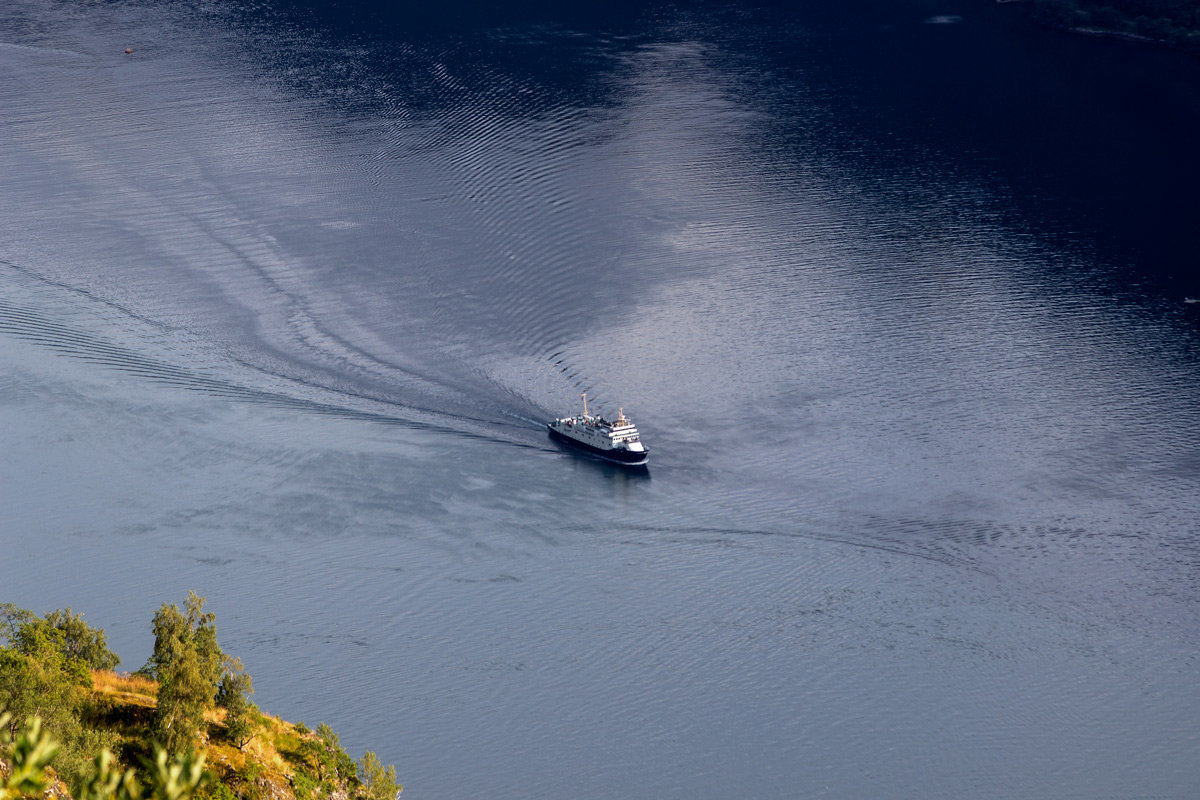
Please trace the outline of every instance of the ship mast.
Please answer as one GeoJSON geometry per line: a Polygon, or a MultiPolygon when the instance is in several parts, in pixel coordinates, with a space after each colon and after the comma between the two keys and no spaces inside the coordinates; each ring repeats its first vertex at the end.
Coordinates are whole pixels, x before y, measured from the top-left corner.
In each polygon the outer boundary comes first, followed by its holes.
{"type": "Polygon", "coordinates": [[[584,409],[584,416],[587,417],[587,394],[583,392],[582,397],[584,409]]]}

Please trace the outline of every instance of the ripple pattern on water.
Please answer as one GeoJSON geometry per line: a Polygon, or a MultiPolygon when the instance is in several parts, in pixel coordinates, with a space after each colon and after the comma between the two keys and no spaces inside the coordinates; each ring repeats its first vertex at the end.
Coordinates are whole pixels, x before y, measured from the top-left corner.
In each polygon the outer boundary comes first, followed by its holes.
{"type": "Polygon", "coordinates": [[[1014,795],[1085,796],[1151,773],[1154,787],[1190,786],[1200,513],[1200,344],[1193,315],[1156,290],[1125,282],[1130,267],[1075,228],[1041,227],[993,163],[946,140],[912,137],[893,110],[833,79],[848,39],[971,37],[977,23],[926,25],[930,11],[895,3],[825,27],[820,11],[663,8],[604,32],[567,24],[344,29],[317,4],[47,3],[17,0],[0,11],[0,177],[0,324],[4,585],[47,604],[86,601],[48,597],[66,559],[79,589],[117,616],[112,635],[146,649],[132,588],[171,600],[197,585],[222,598],[223,643],[257,662],[256,684],[285,715],[332,714],[351,746],[392,752],[428,794],[968,796],[1023,775],[1014,795]],[[653,450],[650,473],[632,475],[550,446],[539,421],[575,408],[581,391],[604,413],[626,408],[653,450]],[[861,770],[861,752],[879,756],[878,772],[861,770]]]}

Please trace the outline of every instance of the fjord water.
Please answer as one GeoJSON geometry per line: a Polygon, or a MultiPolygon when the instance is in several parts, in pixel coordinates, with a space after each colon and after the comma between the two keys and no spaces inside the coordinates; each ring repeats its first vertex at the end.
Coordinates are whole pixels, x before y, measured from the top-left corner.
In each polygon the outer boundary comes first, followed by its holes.
{"type": "Polygon", "coordinates": [[[544,7],[391,9],[316,3],[15,2],[0,8],[0,599],[42,611],[69,605],[103,627],[131,670],[149,655],[152,611],[195,588],[216,612],[222,645],[247,663],[262,708],[293,720],[329,721],[353,755],[375,749],[415,797],[1187,797],[1199,782],[1200,389],[1194,187],[1199,185],[1200,68],[1174,53],[1032,29],[1014,10],[982,2],[802,3],[796,9],[689,3],[582,13],[544,7]],[[624,406],[653,450],[648,474],[627,473],[554,448],[540,421],[576,410],[581,391],[609,414],[624,406]]]}

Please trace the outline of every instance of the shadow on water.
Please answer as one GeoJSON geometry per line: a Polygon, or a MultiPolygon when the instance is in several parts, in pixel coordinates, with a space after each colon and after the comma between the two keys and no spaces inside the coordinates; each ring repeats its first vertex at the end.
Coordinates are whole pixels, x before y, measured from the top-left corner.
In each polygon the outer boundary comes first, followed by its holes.
{"type": "MultiPolygon", "coordinates": [[[[923,183],[901,184],[889,179],[900,173],[935,173],[991,188],[990,198],[1005,197],[1004,224],[1071,245],[1094,270],[1062,276],[1062,285],[1100,283],[1114,295],[1162,294],[1176,302],[1200,292],[1200,276],[1194,251],[1194,188],[1200,173],[1194,138],[1200,123],[1200,60],[1168,49],[1047,29],[1034,24],[1017,4],[811,3],[797,13],[807,21],[808,48],[798,52],[790,35],[769,36],[761,45],[771,79],[788,76],[776,91],[764,86],[782,108],[796,105],[794,87],[818,79],[839,103],[840,115],[811,119],[812,126],[835,125],[874,155],[862,160],[860,148],[832,152],[865,187],[921,187],[923,183]],[[934,7],[960,14],[955,24],[930,24],[925,14],[934,7]]],[[[802,153],[813,131],[796,129],[782,134],[802,153]]],[[[893,199],[917,205],[920,196],[893,199]]]]}

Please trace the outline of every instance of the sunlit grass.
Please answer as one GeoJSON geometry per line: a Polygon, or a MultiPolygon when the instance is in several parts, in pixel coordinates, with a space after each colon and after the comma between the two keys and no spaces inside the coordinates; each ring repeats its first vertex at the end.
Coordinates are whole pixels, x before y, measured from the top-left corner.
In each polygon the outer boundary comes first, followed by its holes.
{"type": "MultiPolygon", "coordinates": [[[[203,737],[199,748],[206,756],[210,768],[220,781],[238,787],[237,791],[259,800],[265,797],[288,798],[292,797],[291,778],[298,768],[292,757],[305,739],[315,739],[316,735],[272,715],[260,714],[256,733],[239,748],[223,736],[226,711],[222,707],[205,710],[208,733],[203,737]]],[[[115,734],[135,753],[148,739],[159,687],[156,681],[141,676],[93,670],[93,718],[115,734]]]]}
{"type": "Polygon", "coordinates": [[[123,702],[146,707],[152,707],[156,705],[158,686],[157,682],[141,676],[102,670],[92,670],[94,692],[123,702]]]}

